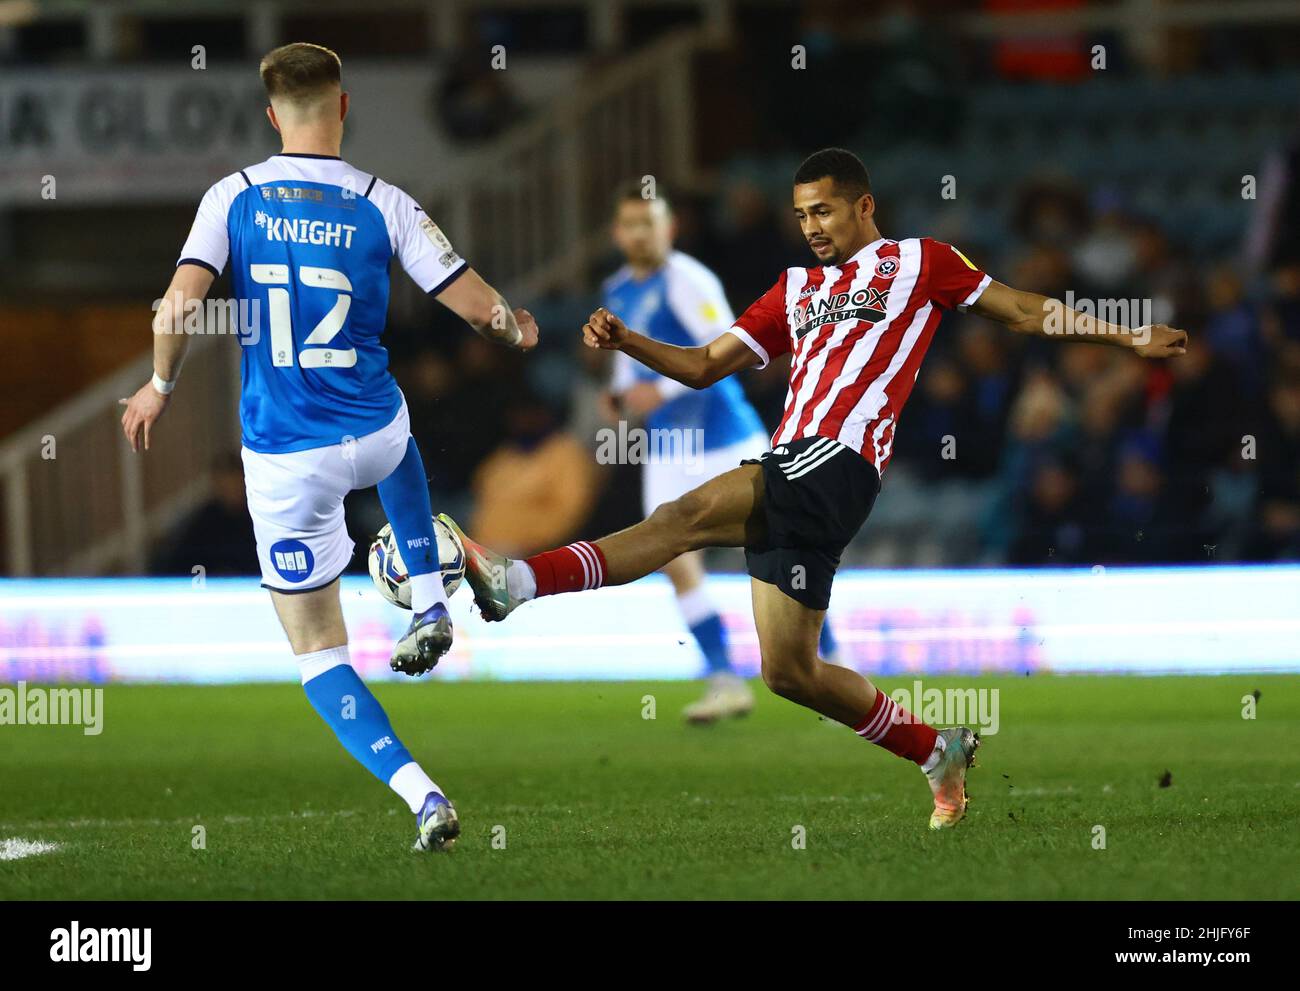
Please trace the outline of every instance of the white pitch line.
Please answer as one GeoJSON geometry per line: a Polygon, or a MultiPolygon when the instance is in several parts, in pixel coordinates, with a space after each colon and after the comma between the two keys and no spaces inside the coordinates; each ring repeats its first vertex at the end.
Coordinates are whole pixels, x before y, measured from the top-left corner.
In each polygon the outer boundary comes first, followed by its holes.
{"type": "MultiPolygon", "coordinates": [[[[299,812],[258,816],[230,815],[215,817],[195,816],[168,820],[155,818],[149,819],[98,819],[46,820],[21,823],[0,823],[0,830],[80,829],[85,828],[129,828],[218,824],[239,825],[251,823],[327,817],[332,818],[345,818],[366,813],[358,810],[306,810],[299,812]]],[[[391,817],[397,814],[397,810],[390,808],[387,813],[391,817]]]]}
{"type": "Polygon", "coordinates": [[[36,840],[28,840],[18,837],[0,840],[0,861],[14,861],[60,850],[61,844],[36,840]]]}

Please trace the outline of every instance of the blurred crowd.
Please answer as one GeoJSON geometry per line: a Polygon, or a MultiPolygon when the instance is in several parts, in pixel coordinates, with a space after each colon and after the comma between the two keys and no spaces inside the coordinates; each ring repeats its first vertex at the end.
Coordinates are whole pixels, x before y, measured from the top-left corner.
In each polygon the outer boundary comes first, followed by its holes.
{"type": "MultiPolygon", "coordinates": [[[[847,557],[849,563],[881,565],[1074,565],[1300,560],[1300,243],[1300,204],[1290,152],[1283,152],[1269,215],[1261,214],[1241,257],[1207,260],[1186,256],[1157,222],[1058,181],[1020,189],[1015,247],[1000,257],[985,257],[977,244],[958,245],[1001,282],[1057,298],[1132,301],[1139,315],[1187,329],[1192,337],[1185,357],[1151,363],[1119,348],[1022,337],[972,315],[949,314],[939,329],[902,417],[878,507],[847,557]]],[[[443,311],[429,328],[394,328],[389,344],[430,476],[435,507],[461,517],[484,540],[520,554],[627,525],[641,516],[636,466],[599,465],[595,458],[606,357],[578,345],[580,322],[598,300],[594,296],[539,303],[545,345],[527,357],[508,352],[472,335],[443,311]]],[[[785,266],[805,263],[806,248],[781,206],[741,179],[712,197],[678,202],[679,247],[717,270],[738,313],[767,288],[785,266]]],[[[786,362],[775,362],[766,370],[744,374],[745,389],[770,427],[779,419],[786,392],[786,362]]],[[[193,533],[211,535],[218,524],[240,532],[238,484],[219,487],[224,513],[208,507],[193,533]]],[[[384,522],[374,495],[357,492],[349,506],[350,527],[361,546],[384,522]]],[[[252,567],[247,539],[224,542],[232,571],[252,567]]],[[[177,561],[199,560],[187,549],[177,561]]],[[[237,461],[223,466],[236,479],[237,461]]]]}
{"type": "MultiPolygon", "coordinates": [[[[1259,163],[1259,201],[1241,205],[1250,225],[1237,245],[1213,250],[1183,242],[1158,211],[1145,210],[1119,192],[1053,176],[1013,182],[1008,236],[993,237],[936,202],[929,218],[891,216],[891,188],[876,188],[882,232],[892,238],[929,234],[953,242],[998,281],[1053,297],[1129,304],[1125,317],[1172,324],[1191,334],[1185,357],[1150,363],[1118,348],[1021,337],[972,315],[946,315],[899,422],[895,448],[874,513],[846,556],[846,565],[895,566],[985,565],[1050,566],[1300,560],[1300,139],[1280,134],[1272,161],[1259,163]]],[[[516,555],[607,532],[640,519],[638,467],[599,464],[595,456],[608,363],[577,343],[581,323],[600,299],[595,287],[620,264],[612,252],[590,272],[590,294],[511,302],[534,310],[542,327],[543,345],[528,357],[494,348],[436,306],[429,325],[391,327],[386,341],[428,469],[435,510],[451,512],[481,539],[516,555]]],[[[893,99],[866,104],[805,102],[787,81],[768,92],[756,77],[760,106],[790,100],[780,130],[756,119],[753,136],[727,134],[726,140],[775,160],[845,133],[844,114],[874,121],[871,129],[940,147],[962,107],[943,95],[961,91],[947,76],[955,59],[938,34],[901,15],[889,24],[890,37],[868,43],[893,99]]],[[[715,188],[674,198],[679,247],[717,272],[737,314],[769,288],[783,268],[812,260],[788,208],[788,191],[720,167],[715,188]]],[[[468,74],[440,96],[440,110],[466,140],[485,138],[516,113],[511,98],[468,74]]],[[[779,420],[785,398],[787,361],[741,375],[746,391],[769,428],[779,420]]],[[[1012,49],[998,50],[993,64],[1003,78],[1071,78],[1084,68],[1012,49]]],[[[366,540],[384,521],[374,493],[355,493],[348,504],[350,530],[360,543],[355,569],[363,571],[366,540]]],[[[810,47],[836,48],[837,33],[806,23],[810,47]]],[[[846,81],[864,64],[860,50],[841,50],[846,81]]],[[[1229,50],[1206,43],[1197,59],[1223,60],[1229,50]]],[[[210,518],[236,528],[237,505],[210,518]]],[[[854,145],[871,169],[873,148],[854,145]]]]}
{"type": "Polygon", "coordinates": [[[888,517],[944,545],[918,548],[921,560],[1046,565],[1278,560],[1300,558],[1300,266],[1281,256],[1252,276],[1230,260],[1203,261],[1184,256],[1153,220],[1088,203],[1072,191],[1028,190],[1020,225],[1021,247],[1009,257],[980,260],[1000,281],[1057,298],[1130,301],[1136,311],[1149,303],[1149,319],[1187,329],[1191,336],[1185,357],[1154,363],[1117,348],[1018,337],[975,317],[955,316],[941,329],[900,424],[892,474],[904,475],[905,504],[888,517]]]}
{"type": "MultiPolygon", "coordinates": [[[[902,418],[880,503],[849,557],[863,563],[1060,565],[1300,559],[1300,245],[1300,194],[1294,150],[1284,149],[1264,172],[1272,177],[1240,253],[1211,259],[1190,256],[1167,236],[1157,218],[1134,213],[1112,194],[1099,195],[1062,181],[1026,183],[1017,193],[1012,248],[984,251],[977,240],[959,245],[999,281],[1056,298],[1122,304],[1128,319],[1169,323],[1191,332],[1188,354],[1174,361],[1149,362],[1119,348],[1021,337],[979,318],[954,312],[944,319],[902,418]]],[[[807,263],[807,249],[783,204],[741,178],[715,196],[678,204],[679,246],[717,270],[738,313],[765,290],[786,265],[807,263]]],[[[747,391],[769,426],[778,421],[786,393],[786,366],[778,363],[744,378],[747,391]]],[[[585,366],[566,411],[580,439],[593,435],[592,416],[571,409],[590,400],[601,369],[585,366]]],[[[614,496],[636,509],[625,484],[614,496]]],[[[549,328],[562,339],[577,326],[549,328]]]]}

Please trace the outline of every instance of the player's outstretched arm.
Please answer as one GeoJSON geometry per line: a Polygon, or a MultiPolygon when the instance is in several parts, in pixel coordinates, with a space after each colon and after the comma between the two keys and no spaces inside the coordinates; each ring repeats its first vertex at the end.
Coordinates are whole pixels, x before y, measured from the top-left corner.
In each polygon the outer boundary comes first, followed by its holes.
{"type": "Polygon", "coordinates": [[[154,337],[154,377],[131,397],[121,399],[120,404],[126,407],[122,419],[124,433],[134,452],[138,451],[142,442],[145,450],[149,450],[151,429],[168,406],[172,389],[179,374],[188,342],[183,323],[194,307],[204,300],[215,278],[214,274],[206,268],[192,264],[183,264],[178,267],[166,292],[160,301],[153,323],[154,337]]]}
{"type": "Polygon", "coordinates": [[[1093,315],[1079,312],[1054,299],[1038,294],[1017,290],[992,280],[971,308],[972,312],[1004,324],[1015,332],[1069,341],[1086,341],[1104,343],[1131,349],[1143,357],[1163,358],[1186,353],[1187,332],[1160,323],[1131,328],[1102,321],[1093,315]]]}
{"type": "Polygon", "coordinates": [[[539,329],[535,319],[527,310],[520,308],[512,310],[503,297],[471,268],[435,297],[469,324],[483,337],[522,351],[531,350],[538,343],[539,329]]]}
{"type": "Polygon", "coordinates": [[[684,347],[663,343],[631,330],[615,315],[602,306],[594,312],[583,329],[583,340],[587,346],[598,349],[622,351],[652,370],[694,389],[703,389],[736,372],[760,363],[754,351],[733,334],[726,332],[704,346],[684,347]]]}

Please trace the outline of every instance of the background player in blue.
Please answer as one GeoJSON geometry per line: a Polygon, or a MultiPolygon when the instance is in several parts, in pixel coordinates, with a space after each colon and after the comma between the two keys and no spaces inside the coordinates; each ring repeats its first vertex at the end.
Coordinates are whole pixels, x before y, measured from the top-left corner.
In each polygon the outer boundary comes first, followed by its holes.
{"type": "Polygon", "coordinates": [[[406,402],[387,368],[387,353],[380,341],[386,318],[389,288],[388,267],[393,256],[416,282],[488,338],[525,351],[537,344],[537,325],[525,310],[514,310],[458,256],[442,232],[407,193],[347,164],[339,155],[348,105],[337,54],[320,46],[293,43],[268,53],[259,69],[269,97],[268,118],[282,137],[283,152],[217,182],[204,197],[155,321],[154,378],[125,403],[123,429],[134,450],[149,445],[151,428],[165,410],[181,369],[186,341],[180,322],[205,296],[229,259],[235,297],[250,304],[249,326],[241,327],[241,415],[245,480],[264,581],[298,662],[306,696],[349,753],[402,797],[417,817],[417,849],[445,849],[460,832],[455,810],[397,737],[383,709],[352,667],[336,582],[354,552],[344,524],[343,499],[350,490],[376,485],[409,571],[414,617],[393,653],[392,667],[413,675],[426,673],[451,646],[452,632],[438,560],[425,467],[410,432],[406,402]]]}
{"type": "MultiPolygon", "coordinates": [[[[698,392],[657,374],[620,352],[615,355],[610,388],[610,413],[641,420],[649,431],[675,431],[661,436],[681,438],[678,448],[650,443],[649,450],[669,453],[643,465],[643,509],[647,517],[657,508],[748,459],[757,458],[769,448],[765,428],[734,377],[698,392]]],[[[652,197],[640,182],[630,182],[616,193],[612,237],[626,264],[603,284],[603,305],[655,340],[688,347],[709,342],[732,327],[733,316],[718,278],[700,262],[672,247],[676,227],[669,202],[658,188],[652,197]]],[[[685,553],[662,569],[673,585],[681,614],[707,661],[710,684],[705,696],[685,709],[687,721],[702,723],[749,713],[755,700],[747,683],[732,671],[725,628],[704,584],[703,552],[685,553]]],[[[821,651],[824,657],[836,650],[828,623],[823,625],[821,651]]]]}

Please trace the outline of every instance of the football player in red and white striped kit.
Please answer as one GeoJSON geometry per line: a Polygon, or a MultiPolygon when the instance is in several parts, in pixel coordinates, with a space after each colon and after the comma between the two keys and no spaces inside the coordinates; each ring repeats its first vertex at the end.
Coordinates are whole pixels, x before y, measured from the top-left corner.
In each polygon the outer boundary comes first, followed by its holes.
{"type": "Polygon", "coordinates": [[[980,741],[968,727],[935,730],[906,711],[855,671],[818,659],[818,639],[840,555],[869,515],[892,451],[897,422],[944,309],[969,309],[1019,333],[1112,344],[1155,359],[1184,353],[1187,334],[1160,324],[1131,329],[1099,321],[1040,295],[1013,289],[993,280],[951,245],[925,238],[893,240],[880,235],[867,171],[855,154],[830,148],[808,157],[794,176],[793,209],[819,266],[789,269],[728,330],[706,345],[679,348],[636,333],[606,309],[596,310],[582,331],[587,346],[624,352],[658,373],[698,389],[789,352],[793,356],[785,412],[768,453],[714,478],[630,528],[593,542],[580,542],[514,562],[466,539],[469,580],[484,618],[498,621],[529,598],[632,582],[690,550],[713,546],[744,546],[765,681],[773,692],[851,727],[865,739],[921,766],[935,798],[930,828],[951,827],[966,814],[965,775],[980,741]]]}

